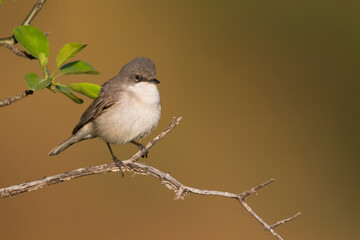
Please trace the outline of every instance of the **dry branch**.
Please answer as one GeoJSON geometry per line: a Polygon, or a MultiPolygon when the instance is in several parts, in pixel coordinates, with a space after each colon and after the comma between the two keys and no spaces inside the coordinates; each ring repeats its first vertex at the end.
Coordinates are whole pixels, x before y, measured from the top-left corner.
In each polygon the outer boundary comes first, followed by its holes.
{"type": "Polygon", "coordinates": [[[24,98],[29,95],[33,94],[33,91],[31,90],[27,90],[23,92],[13,96],[9,97],[5,99],[0,100],[0,107],[2,107],[10,105],[24,98]]]}
{"type": "MultiPolygon", "coordinates": [[[[165,173],[157,169],[143,163],[137,162],[143,152],[139,151],[130,158],[130,159],[123,161],[123,171],[135,172],[136,174],[149,175],[158,179],[166,186],[175,192],[175,200],[179,199],[183,199],[190,193],[208,196],[218,196],[235,199],[268,231],[279,240],[283,239],[274,229],[279,226],[296,218],[300,213],[286,219],[279,221],[272,225],[267,224],[264,220],[257,215],[246,202],[246,198],[275,180],[271,179],[266,182],[239,194],[219,191],[207,190],[203,190],[187,186],[172,177],[169,173],[165,173]]],[[[116,172],[120,169],[113,163],[109,164],[105,164],[92,167],[82,168],[70,171],[60,174],[33,181],[20,184],[5,188],[0,189],[0,198],[7,198],[21,193],[33,191],[47,186],[71,180],[77,178],[97,174],[102,174],[110,172],[116,172]]],[[[17,56],[33,59],[31,55],[26,52],[15,47],[16,41],[13,35],[6,38],[0,38],[0,46],[5,46],[17,56]]],[[[47,0],[38,0],[21,25],[29,25],[42,8],[47,0]]],[[[146,148],[149,149],[160,140],[175,127],[180,123],[181,117],[174,118],[169,127],[147,144],[146,148]]],[[[0,100],[0,107],[6,106],[16,102],[24,98],[33,92],[30,90],[5,99],[0,100]]]]}
{"type": "MultiPolygon", "coordinates": [[[[269,225],[255,213],[245,201],[247,197],[255,193],[262,188],[273,182],[275,179],[271,179],[266,182],[239,194],[230,193],[228,192],[208,190],[203,190],[187,186],[183,184],[173,177],[168,173],[165,173],[153,167],[137,161],[143,152],[139,151],[127,160],[123,160],[123,171],[127,171],[144,175],[149,175],[158,179],[166,186],[175,192],[175,200],[179,199],[183,199],[190,193],[208,196],[218,196],[236,199],[261,225],[275,237],[280,240],[284,239],[273,230],[280,225],[292,220],[301,214],[299,213],[287,219],[281,220],[272,225],[269,225]]],[[[110,172],[116,172],[120,169],[113,163],[109,164],[105,164],[92,167],[82,168],[70,171],[38,180],[24,183],[1,189],[0,190],[0,198],[10,197],[21,193],[33,191],[43,187],[67,181],[77,178],[97,174],[102,174],[110,172]]],[[[181,117],[177,118],[174,117],[170,125],[161,133],[145,146],[148,150],[178,125],[182,118],[181,117]]]]}

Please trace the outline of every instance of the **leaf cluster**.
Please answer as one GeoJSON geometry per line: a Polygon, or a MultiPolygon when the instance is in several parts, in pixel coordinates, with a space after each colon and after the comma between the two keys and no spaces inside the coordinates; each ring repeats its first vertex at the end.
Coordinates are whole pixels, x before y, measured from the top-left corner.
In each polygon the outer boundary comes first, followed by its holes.
{"type": "Polygon", "coordinates": [[[74,56],[85,48],[87,44],[83,44],[72,42],[64,45],[57,54],[56,61],[56,69],[50,73],[48,68],[49,52],[49,42],[45,34],[40,30],[35,27],[28,25],[27,25],[14,28],[13,33],[16,40],[28,53],[38,60],[43,72],[43,76],[41,77],[32,72],[25,75],[25,82],[29,89],[35,91],[47,88],[55,92],[61,92],[76,103],[82,103],[82,100],[71,92],[74,91],[94,99],[98,96],[101,87],[95,84],[83,82],[84,83],[73,83],[66,85],[53,81],[57,78],[65,75],[74,74],[98,74],[99,72],[94,69],[90,64],[84,61],[80,60],[69,62],[74,56]]]}

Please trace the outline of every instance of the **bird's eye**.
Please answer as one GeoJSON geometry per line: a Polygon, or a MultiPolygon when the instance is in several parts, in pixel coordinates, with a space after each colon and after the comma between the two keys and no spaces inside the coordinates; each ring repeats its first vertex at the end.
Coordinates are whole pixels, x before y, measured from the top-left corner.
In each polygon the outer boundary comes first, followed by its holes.
{"type": "Polygon", "coordinates": [[[139,81],[140,79],[141,81],[141,76],[139,75],[135,75],[135,79],[139,81]]]}

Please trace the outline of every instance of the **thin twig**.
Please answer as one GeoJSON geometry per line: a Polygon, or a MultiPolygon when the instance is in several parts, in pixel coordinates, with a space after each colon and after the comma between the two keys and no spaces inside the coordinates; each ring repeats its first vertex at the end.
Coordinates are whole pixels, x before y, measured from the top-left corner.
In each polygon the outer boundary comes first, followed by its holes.
{"type": "Polygon", "coordinates": [[[46,1],[47,0],[38,0],[35,4],[30,12],[27,16],[22,23],[22,25],[30,25],[31,22],[39,12],[42,8],[46,1]]]}
{"type": "MultiPolygon", "coordinates": [[[[236,194],[228,192],[208,190],[203,190],[187,186],[183,184],[174,178],[169,173],[165,173],[153,167],[137,161],[143,152],[140,150],[129,159],[123,161],[123,171],[127,171],[144,175],[149,175],[158,179],[166,186],[175,192],[175,200],[179,199],[183,199],[190,193],[208,196],[219,196],[238,200],[243,207],[268,231],[275,237],[280,240],[284,239],[273,230],[280,225],[292,220],[296,218],[299,214],[287,219],[281,220],[271,226],[269,225],[256,214],[245,201],[246,197],[252,194],[271,183],[275,180],[271,179],[266,182],[239,194],[236,194]]],[[[117,172],[119,169],[114,162],[110,164],[105,164],[92,167],[82,168],[70,171],[38,180],[24,183],[1,189],[0,190],[0,198],[4,198],[16,195],[20,193],[33,191],[43,187],[67,181],[77,178],[97,174],[102,174],[110,172],[117,172]]],[[[181,117],[177,118],[174,117],[168,128],[167,128],[150,142],[147,144],[146,148],[149,149],[178,125],[182,118],[181,117]]]]}
{"type": "Polygon", "coordinates": [[[271,179],[259,185],[244,192],[240,195],[240,199],[244,201],[245,201],[246,198],[251,195],[255,193],[256,193],[257,190],[259,190],[264,187],[275,181],[275,179],[271,179]]]}
{"type": "Polygon", "coordinates": [[[27,90],[23,92],[7,98],[0,100],[0,107],[4,107],[12,104],[24,98],[29,95],[33,94],[33,91],[31,90],[27,90]]]}
{"type": "Polygon", "coordinates": [[[279,226],[280,225],[290,221],[297,217],[302,213],[300,212],[298,212],[298,213],[291,217],[283,220],[281,220],[272,225],[271,226],[272,230],[273,229],[279,226]]]}
{"type": "MultiPolygon", "coordinates": [[[[22,57],[30,59],[31,60],[36,58],[34,57],[30,54],[23,50],[21,50],[16,47],[15,46],[15,42],[13,43],[6,43],[2,45],[7,48],[16,55],[20,57],[22,57]]],[[[1,47],[1,42],[0,45],[1,47]]]]}
{"type": "MultiPolygon", "coordinates": [[[[15,47],[15,46],[17,42],[14,37],[13,34],[12,36],[4,38],[0,38],[0,46],[3,46],[7,48],[16,55],[20,57],[23,57],[31,60],[35,58],[30,54],[25,51],[19,49],[15,47]]],[[[42,8],[46,1],[47,0],[38,0],[35,4],[32,9],[24,20],[22,24],[23,25],[29,25],[42,8]]],[[[0,107],[2,107],[10,105],[22,99],[31,94],[33,94],[33,90],[27,90],[24,92],[11,97],[1,100],[0,101],[0,107]]]]}
{"type": "MultiPolygon", "coordinates": [[[[9,36],[11,37],[0,38],[0,46],[3,46],[7,48],[11,51],[16,55],[20,57],[24,57],[30,59],[30,60],[35,58],[25,51],[19,49],[14,46],[17,42],[13,35],[9,36]]],[[[47,0],[38,0],[35,4],[32,9],[24,20],[21,25],[30,25],[31,22],[39,12],[42,8],[46,1],[47,0]]]]}

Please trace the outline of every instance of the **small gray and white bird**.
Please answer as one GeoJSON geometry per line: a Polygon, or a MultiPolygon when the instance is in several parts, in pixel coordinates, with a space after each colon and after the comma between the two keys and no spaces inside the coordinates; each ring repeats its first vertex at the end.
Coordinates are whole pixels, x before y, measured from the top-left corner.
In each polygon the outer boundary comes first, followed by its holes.
{"type": "Polygon", "coordinates": [[[56,155],[63,151],[70,146],[80,141],[97,137],[103,140],[107,145],[114,161],[121,170],[122,162],[117,159],[112,150],[110,144],[119,144],[132,143],[138,146],[143,153],[142,157],[147,157],[148,152],[146,147],[135,141],[144,137],[150,133],[157,125],[160,118],[161,108],[161,103],[159,93],[156,84],[160,83],[156,78],[156,69],[155,65],[149,58],[139,57],[134,59],[125,65],[117,76],[104,83],[98,96],[82,115],[80,121],[75,127],[70,138],[57,146],[49,152],[50,156],[56,155]]]}

